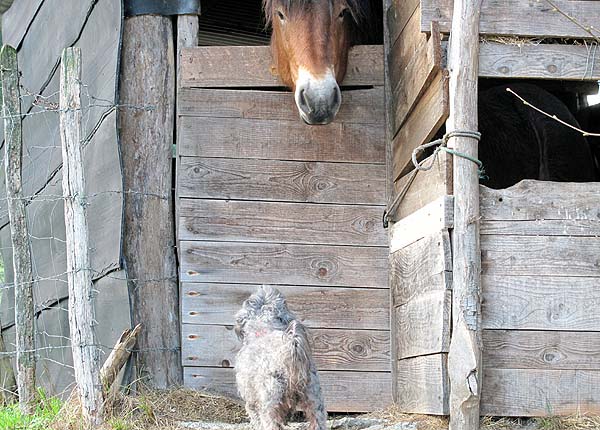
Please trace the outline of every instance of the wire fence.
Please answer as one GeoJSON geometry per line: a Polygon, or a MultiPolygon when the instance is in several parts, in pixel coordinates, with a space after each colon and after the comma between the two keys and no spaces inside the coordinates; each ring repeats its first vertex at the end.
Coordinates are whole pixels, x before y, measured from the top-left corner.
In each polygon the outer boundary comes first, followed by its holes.
{"type": "MultiPolygon", "coordinates": [[[[8,204],[5,179],[0,182],[0,251],[2,255],[2,283],[0,287],[0,322],[2,329],[0,341],[0,392],[6,398],[16,395],[15,359],[18,353],[35,353],[35,385],[52,394],[61,394],[66,398],[73,390],[75,373],[69,329],[69,291],[67,277],[81,270],[89,271],[94,283],[91,292],[94,312],[88,322],[94,332],[96,343],[76,346],[96,348],[102,363],[115,348],[115,343],[123,332],[132,326],[130,298],[132,291],[148,283],[174,281],[176,277],[154,278],[128,278],[122,266],[122,219],[124,197],[130,196],[148,199],[170,200],[173,196],[142,190],[127,190],[123,188],[115,117],[119,110],[153,111],[156,106],[119,104],[114,100],[92,94],[93,85],[79,81],[81,91],[81,149],[84,155],[85,194],[74,196],[82,202],[87,212],[90,235],[89,251],[91,256],[91,266],[71,271],[67,269],[67,240],[65,232],[65,201],[74,197],[64,195],[61,184],[64,171],[59,116],[66,111],[60,108],[60,91],[38,94],[30,88],[19,86],[21,115],[7,115],[0,112],[0,129],[8,139],[12,130],[4,130],[1,124],[17,119],[23,126],[22,175],[22,193],[19,199],[24,203],[28,230],[26,247],[31,251],[32,278],[24,283],[33,287],[35,330],[32,350],[18,351],[15,333],[18,317],[15,313],[15,277],[13,269],[13,247],[11,241],[8,204]]],[[[180,351],[178,345],[166,345],[152,350],[180,351]]],[[[151,350],[128,346],[128,351],[139,353],[151,350]]],[[[124,378],[134,378],[128,365],[124,378]]],[[[2,149],[1,154],[3,167],[6,153],[2,149]]]]}

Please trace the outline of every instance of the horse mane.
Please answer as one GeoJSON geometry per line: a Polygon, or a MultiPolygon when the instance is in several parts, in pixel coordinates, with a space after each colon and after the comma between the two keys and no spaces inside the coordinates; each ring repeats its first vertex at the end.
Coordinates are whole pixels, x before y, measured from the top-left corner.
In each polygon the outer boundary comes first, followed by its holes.
{"type": "MultiPolygon", "coordinates": [[[[366,27],[370,25],[373,17],[373,9],[371,6],[371,0],[346,0],[351,15],[357,27],[365,31],[367,30],[366,27]]],[[[300,11],[307,7],[310,4],[318,0],[283,0],[284,6],[287,12],[292,14],[296,11],[300,11]]],[[[267,27],[272,24],[273,14],[273,2],[277,0],[262,0],[265,19],[267,27]]],[[[334,0],[323,0],[332,3],[334,0]]]]}

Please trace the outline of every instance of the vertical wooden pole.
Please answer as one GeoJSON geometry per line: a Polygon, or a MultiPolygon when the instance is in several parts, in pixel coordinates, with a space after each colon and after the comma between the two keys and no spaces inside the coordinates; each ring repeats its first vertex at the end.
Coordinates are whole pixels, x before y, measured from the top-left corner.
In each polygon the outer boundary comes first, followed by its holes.
{"type": "Polygon", "coordinates": [[[93,327],[94,323],[93,287],[89,251],[88,228],[86,216],[86,207],[81,139],[81,99],[80,95],[81,77],[81,52],[79,48],[65,48],[61,58],[60,95],[60,131],[62,144],[63,174],[62,182],[64,202],[66,237],[67,276],[69,295],[69,318],[71,342],[76,383],[82,408],[82,415],[87,429],[103,423],[103,400],[99,364],[99,350],[93,327]]]}
{"type": "Polygon", "coordinates": [[[22,194],[21,176],[22,166],[22,132],[19,85],[16,49],[4,44],[0,52],[0,76],[2,83],[2,115],[4,119],[6,193],[10,225],[13,256],[15,299],[16,340],[17,360],[17,380],[20,408],[26,414],[31,413],[35,396],[34,313],[32,265],[25,206],[22,194]]]}
{"type": "MultiPolygon", "coordinates": [[[[450,383],[450,430],[479,430],[480,415],[479,410],[482,381],[481,352],[480,278],[481,268],[479,233],[479,181],[477,165],[461,156],[454,156],[453,163],[454,198],[453,267],[453,302],[452,306],[453,324],[451,343],[449,348],[448,367],[450,383]]],[[[447,121],[447,131],[478,131],[477,107],[479,36],[479,23],[481,0],[455,0],[448,61],[450,73],[450,115],[447,121]]],[[[456,151],[476,158],[478,154],[478,140],[468,137],[453,137],[449,143],[456,151]]]]}
{"type": "Polygon", "coordinates": [[[175,56],[172,20],[168,17],[149,15],[129,17],[124,22],[120,85],[120,103],[125,105],[152,107],[148,109],[123,108],[119,110],[120,137],[125,193],[123,254],[129,282],[133,324],[143,323],[143,328],[138,338],[138,351],[134,354],[137,370],[145,383],[156,388],[165,388],[182,383],[179,330],[179,302],[175,248],[174,214],[172,192],[172,175],[175,98],[175,56]]]}
{"type": "Polygon", "coordinates": [[[190,47],[197,46],[198,44],[199,21],[197,15],[180,15],[177,19],[177,61],[179,61],[179,50],[184,47],[190,47]]]}

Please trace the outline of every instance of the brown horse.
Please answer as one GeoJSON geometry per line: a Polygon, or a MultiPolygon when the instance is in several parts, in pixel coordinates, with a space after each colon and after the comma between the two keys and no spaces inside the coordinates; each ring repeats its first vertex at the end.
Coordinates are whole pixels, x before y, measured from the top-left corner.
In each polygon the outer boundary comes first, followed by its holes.
{"type": "Polygon", "coordinates": [[[370,0],[263,0],[263,6],[267,23],[272,25],[271,47],[274,64],[283,83],[295,92],[295,101],[302,119],[309,124],[328,124],[335,118],[341,103],[341,93],[338,83],[342,81],[346,73],[348,52],[352,45],[363,41],[372,13],[370,0]]]}

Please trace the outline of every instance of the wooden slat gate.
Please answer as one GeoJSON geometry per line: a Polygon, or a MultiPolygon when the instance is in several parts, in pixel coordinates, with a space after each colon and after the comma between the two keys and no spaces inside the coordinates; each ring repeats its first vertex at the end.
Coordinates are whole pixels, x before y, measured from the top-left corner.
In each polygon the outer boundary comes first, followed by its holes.
{"type": "Polygon", "coordinates": [[[299,119],[291,92],[283,91],[277,78],[271,75],[269,47],[198,47],[182,49],[178,95],[177,168],[178,239],[180,263],[183,364],[185,386],[236,395],[233,369],[238,342],[232,330],[233,316],[245,298],[260,284],[276,285],[287,297],[291,308],[311,330],[312,344],[329,411],[365,411],[383,407],[391,401],[389,329],[388,255],[387,236],[380,223],[385,203],[385,160],[382,46],[360,46],[351,51],[348,77],[343,85],[356,88],[343,90],[343,104],[336,121],[329,126],[307,126],[299,119]]]}

